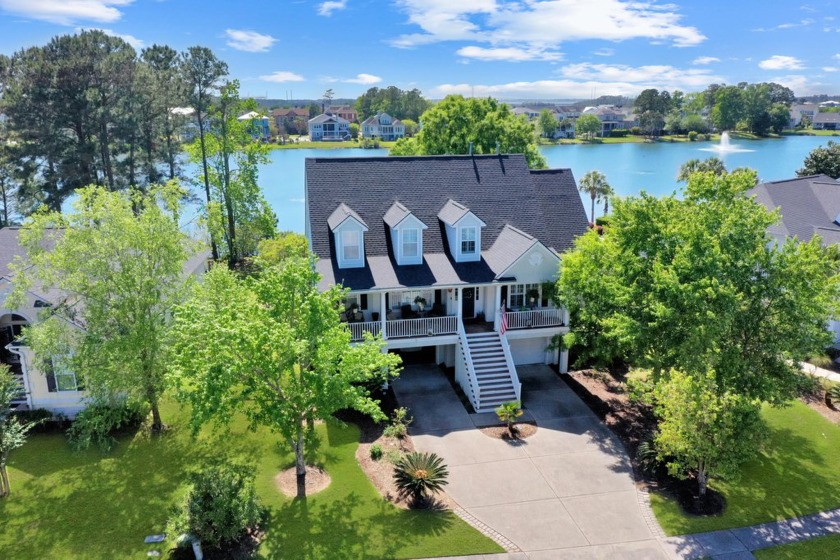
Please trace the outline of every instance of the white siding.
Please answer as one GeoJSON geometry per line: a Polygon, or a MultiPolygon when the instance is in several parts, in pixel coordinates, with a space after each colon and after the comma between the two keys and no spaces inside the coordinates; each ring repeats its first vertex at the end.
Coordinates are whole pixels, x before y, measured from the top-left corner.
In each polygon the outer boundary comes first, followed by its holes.
{"type": "Polygon", "coordinates": [[[510,347],[513,360],[515,365],[532,364],[544,364],[549,361],[551,352],[545,350],[550,343],[550,339],[545,337],[539,338],[529,338],[509,340],[510,347]]]}

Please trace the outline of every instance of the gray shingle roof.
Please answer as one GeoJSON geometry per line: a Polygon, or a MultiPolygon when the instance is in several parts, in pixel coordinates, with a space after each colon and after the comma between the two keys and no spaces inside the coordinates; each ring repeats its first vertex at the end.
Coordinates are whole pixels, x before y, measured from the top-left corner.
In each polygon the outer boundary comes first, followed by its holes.
{"type": "Polygon", "coordinates": [[[406,217],[411,214],[411,211],[399,202],[397,200],[389,209],[384,216],[384,220],[387,225],[392,228],[399,224],[406,217]]]}
{"type": "Polygon", "coordinates": [[[328,122],[336,122],[340,124],[350,124],[347,120],[335,115],[324,113],[313,118],[308,121],[311,124],[318,124],[328,122]]]}
{"type": "Polygon", "coordinates": [[[747,192],[747,196],[755,196],[755,200],[771,210],[778,208],[781,214],[781,222],[769,228],[769,233],[780,240],[795,236],[801,241],[809,241],[815,234],[819,234],[826,245],[836,243],[840,238],[840,226],[834,221],[840,214],[840,183],[825,175],[816,175],[787,180],[762,183],[747,192]]]}
{"type": "Polygon", "coordinates": [[[330,215],[327,220],[327,223],[330,229],[333,230],[346,220],[348,217],[352,217],[362,224],[363,226],[368,227],[364,220],[351,208],[342,202],[330,215]]]}
{"type": "Polygon", "coordinates": [[[562,251],[571,246],[575,237],[585,232],[587,224],[584,210],[571,170],[529,171],[523,154],[463,156],[459,155],[357,158],[310,158],[306,160],[306,199],[312,247],[320,259],[318,266],[324,284],[341,283],[352,289],[384,289],[397,287],[492,282],[505,259],[493,252],[503,246],[506,255],[512,248],[503,235],[501,245],[494,246],[507,225],[539,240],[554,251],[562,251]],[[457,201],[486,223],[481,236],[482,261],[456,264],[449,253],[445,225],[438,216],[450,200],[457,201]],[[328,220],[342,202],[353,209],[370,229],[365,235],[366,267],[357,269],[338,269],[334,254],[334,243],[328,220]],[[429,227],[423,234],[424,259],[422,265],[396,266],[385,216],[397,201],[429,227]]]}
{"type": "Polygon", "coordinates": [[[470,212],[469,208],[451,199],[449,199],[440,211],[437,216],[441,221],[448,225],[453,226],[464,216],[470,212]]]}

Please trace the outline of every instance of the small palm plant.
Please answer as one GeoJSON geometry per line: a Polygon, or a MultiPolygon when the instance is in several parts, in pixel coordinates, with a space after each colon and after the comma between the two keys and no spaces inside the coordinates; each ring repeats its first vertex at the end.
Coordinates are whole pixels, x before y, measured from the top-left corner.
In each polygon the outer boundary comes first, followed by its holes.
{"type": "Polygon", "coordinates": [[[440,492],[447,483],[448,470],[441,457],[434,453],[410,452],[400,459],[395,466],[394,479],[399,496],[403,498],[410,498],[412,506],[419,507],[426,504],[429,495],[440,492]]]}
{"type": "Polygon", "coordinates": [[[511,436],[516,436],[516,428],[515,426],[517,419],[523,415],[520,401],[512,401],[510,402],[504,403],[494,410],[495,411],[500,421],[505,422],[511,436]]]}
{"type": "Polygon", "coordinates": [[[840,388],[840,384],[832,384],[831,386],[827,387],[825,393],[825,397],[826,405],[832,408],[840,408],[840,388]]]}

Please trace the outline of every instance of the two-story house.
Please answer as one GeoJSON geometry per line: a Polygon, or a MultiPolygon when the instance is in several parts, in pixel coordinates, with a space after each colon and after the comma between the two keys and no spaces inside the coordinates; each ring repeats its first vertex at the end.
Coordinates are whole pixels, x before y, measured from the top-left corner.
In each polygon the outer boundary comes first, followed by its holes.
{"type": "Polygon", "coordinates": [[[239,116],[237,120],[248,125],[252,138],[255,140],[266,142],[270,139],[271,134],[270,129],[270,120],[268,116],[254,111],[252,111],[239,116]]]}
{"type": "Polygon", "coordinates": [[[307,126],[309,118],[309,110],[305,108],[294,107],[290,108],[274,109],[271,114],[274,119],[278,130],[282,134],[307,134],[308,130],[307,126]]]}
{"type": "Polygon", "coordinates": [[[363,138],[377,138],[384,141],[391,141],[396,140],[405,136],[405,127],[401,121],[392,117],[386,113],[377,113],[377,114],[365,120],[362,124],[362,134],[363,138]]]}
{"type": "Polygon", "coordinates": [[[338,141],[350,139],[349,125],[349,121],[331,113],[324,113],[313,118],[308,121],[310,139],[313,141],[338,141]]]}
{"type": "Polygon", "coordinates": [[[403,352],[454,368],[456,379],[476,411],[485,411],[521,397],[516,365],[534,363],[558,363],[565,372],[567,354],[550,347],[554,336],[568,332],[567,310],[555,306],[548,294],[557,278],[560,256],[587,227],[587,218],[570,169],[529,170],[522,154],[349,158],[315,158],[306,160],[306,235],[316,256],[323,289],[339,283],[350,290],[343,315],[355,341],[361,340],[366,332],[382,335],[389,351],[403,352]]]}
{"type": "Polygon", "coordinates": [[[327,112],[331,113],[340,117],[350,122],[358,122],[358,113],[355,108],[345,105],[341,106],[335,107],[330,107],[327,112]]]}

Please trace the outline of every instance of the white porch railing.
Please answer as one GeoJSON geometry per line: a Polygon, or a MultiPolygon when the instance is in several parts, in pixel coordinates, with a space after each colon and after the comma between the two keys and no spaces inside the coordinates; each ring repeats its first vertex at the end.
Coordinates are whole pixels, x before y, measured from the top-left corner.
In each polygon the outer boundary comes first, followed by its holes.
{"type": "Polygon", "coordinates": [[[435,317],[412,319],[391,320],[386,322],[386,339],[412,337],[446,335],[458,333],[458,318],[455,316],[444,316],[442,317],[435,317]]]}
{"type": "Polygon", "coordinates": [[[507,328],[511,330],[519,329],[561,326],[566,324],[566,316],[565,309],[559,308],[545,308],[530,311],[506,312],[508,325],[507,328]]]}
{"type": "Polygon", "coordinates": [[[375,336],[379,334],[381,330],[381,321],[369,321],[367,322],[359,322],[347,323],[351,333],[351,341],[360,341],[364,339],[364,333],[369,332],[375,336]]]}
{"type": "Polygon", "coordinates": [[[500,339],[510,377],[516,396],[516,400],[521,403],[521,389],[522,385],[518,377],[518,373],[513,362],[510,346],[506,336],[499,336],[500,339]]]}

